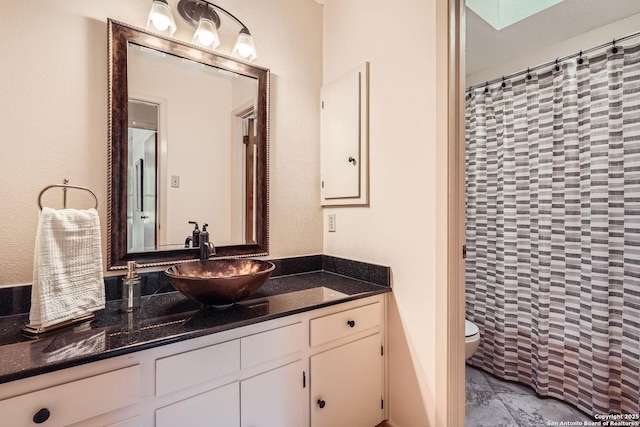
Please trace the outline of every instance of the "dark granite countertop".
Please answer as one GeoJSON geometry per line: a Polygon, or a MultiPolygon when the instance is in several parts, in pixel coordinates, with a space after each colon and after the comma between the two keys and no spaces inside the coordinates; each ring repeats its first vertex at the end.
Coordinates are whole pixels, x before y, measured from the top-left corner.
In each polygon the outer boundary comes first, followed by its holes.
{"type": "Polygon", "coordinates": [[[93,321],[60,331],[36,340],[27,339],[21,335],[21,329],[28,321],[28,314],[13,315],[0,318],[0,384],[11,381],[176,342],[277,318],[391,291],[390,286],[383,286],[326,271],[317,271],[270,278],[260,290],[246,301],[225,309],[205,308],[176,292],[170,292],[143,297],[142,308],[131,314],[118,312],[119,300],[107,301],[106,309],[96,313],[96,317],[93,321]],[[337,292],[326,292],[323,287],[337,292]]]}

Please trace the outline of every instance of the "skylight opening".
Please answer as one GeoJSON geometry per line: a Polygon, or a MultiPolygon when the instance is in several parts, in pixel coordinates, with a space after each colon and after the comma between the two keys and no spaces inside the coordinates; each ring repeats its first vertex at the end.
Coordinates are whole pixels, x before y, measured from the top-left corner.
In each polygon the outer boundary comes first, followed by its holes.
{"type": "Polygon", "coordinates": [[[563,1],[564,0],[467,0],[466,5],[488,23],[497,30],[500,30],[540,12],[563,1]]]}

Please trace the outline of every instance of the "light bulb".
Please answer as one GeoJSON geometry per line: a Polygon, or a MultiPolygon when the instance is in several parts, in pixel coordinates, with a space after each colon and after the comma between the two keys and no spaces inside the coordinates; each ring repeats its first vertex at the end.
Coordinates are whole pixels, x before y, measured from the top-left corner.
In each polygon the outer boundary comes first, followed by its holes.
{"type": "Polygon", "coordinates": [[[204,17],[200,19],[198,27],[194,35],[193,40],[194,43],[207,47],[213,50],[217,48],[220,42],[216,27],[213,21],[204,17]]]}
{"type": "Polygon", "coordinates": [[[250,61],[254,60],[257,56],[253,39],[246,27],[240,31],[232,52],[237,54],[243,58],[246,58],[250,61]]]}
{"type": "Polygon", "coordinates": [[[147,23],[146,29],[153,32],[157,31],[160,32],[164,32],[168,31],[172,36],[176,29],[175,23],[173,16],[166,0],[153,0],[147,23]]]}
{"type": "Polygon", "coordinates": [[[203,45],[208,46],[213,42],[214,38],[213,34],[211,32],[207,31],[200,31],[198,35],[198,41],[203,45]]]}
{"type": "Polygon", "coordinates": [[[239,44],[237,48],[238,54],[243,57],[245,58],[249,57],[252,53],[253,51],[252,47],[246,44],[239,44]]]}
{"type": "Polygon", "coordinates": [[[170,19],[165,15],[159,13],[155,13],[151,18],[152,24],[153,22],[154,27],[160,31],[164,31],[168,29],[170,24],[170,19]]]}

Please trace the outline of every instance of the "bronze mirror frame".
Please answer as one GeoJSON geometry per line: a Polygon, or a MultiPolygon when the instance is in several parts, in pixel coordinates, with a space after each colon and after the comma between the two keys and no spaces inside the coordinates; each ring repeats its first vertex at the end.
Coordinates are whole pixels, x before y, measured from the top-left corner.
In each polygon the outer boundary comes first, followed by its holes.
{"type": "MultiPolygon", "coordinates": [[[[216,257],[249,256],[268,256],[268,154],[269,132],[269,98],[270,70],[253,65],[185,43],[148,32],[130,25],[108,19],[108,66],[109,90],[108,157],[108,235],[107,270],[125,269],[127,261],[135,261],[142,267],[167,265],[199,258],[199,248],[190,248],[131,253],[127,253],[127,179],[128,157],[128,87],[127,76],[128,44],[131,43],[256,79],[258,88],[256,149],[257,155],[256,169],[255,244],[247,244],[216,247],[216,257]]],[[[216,224],[210,224],[210,229],[214,228],[216,224]]]]}

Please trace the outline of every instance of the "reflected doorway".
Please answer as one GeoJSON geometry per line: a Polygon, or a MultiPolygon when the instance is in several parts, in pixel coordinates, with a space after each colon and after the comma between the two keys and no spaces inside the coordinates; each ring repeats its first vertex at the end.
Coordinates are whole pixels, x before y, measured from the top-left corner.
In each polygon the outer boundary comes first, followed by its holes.
{"type": "Polygon", "coordinates": [[[153,103],[129,99],[128,153],[127,206],[127,249],[131,252],[143,251],[157,246],[158,240],[158,211],[157,207],[158,181],[158,118],[159,106],[153,103]]]}

